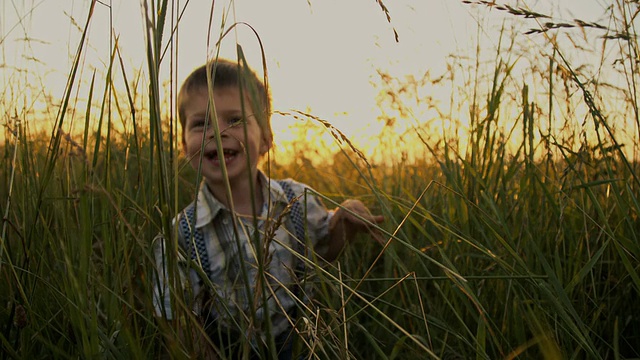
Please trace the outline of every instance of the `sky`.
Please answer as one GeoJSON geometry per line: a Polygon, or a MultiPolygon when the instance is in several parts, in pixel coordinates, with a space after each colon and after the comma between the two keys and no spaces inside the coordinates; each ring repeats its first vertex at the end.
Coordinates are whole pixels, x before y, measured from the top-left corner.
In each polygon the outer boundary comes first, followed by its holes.
{"type": "MultiPolygon", "coordinates": [[[[391,20],[390,24],[376,0],[219,0],[214,2],[212,27],[208,27],[212,2],[179,0],[173,2],[186,7],[177,33],[177,83],[181,82],[191,70],[203,63],[214,54],[215,46],[207,43],[207,37],[217,39],[223,26],[227,28],[234,22],[244,22],[255,29],[263,46],[276,111],[296,109],[309,112],[331,122],[356,142],[363,142],[382,127],[376,96],[380,90],[371,84],[379,81],[378,69],[400,78],[411,74],[418,77],[427,70],[434,74],[446,72],[447,56],[453,54],[471,55],[478,37],[478,23],[484,30],[498,26],[506,16],[497,11],[452,0],[385,0],[391,20]],[[222,15],[227,13],[227,21],[223,24],[222,15]]],[[[0,65],[0,81],[13,100],[4,103],[14,105],[21,101],[32,105],[45,92],[54,98],[62,96],[71,65],[87,15],[89,1],[65,0],[2,0],[0,7],[0,65]]],[[[97,4],[90,27],[87,52],[79,78],[87,84],[92,68],[103,74],[110,54],[110,34],[117,36],[129,78],[133,77],[134,69],[146,69],[144,37],[143,10],[140,2],[132,0],[103,0],[97,4]]],[[[505,1],[568,19],[576,18],[597,21],[605,6],[601,0],[505,1]]],[[[237,30],[222,40],[220,56],[236,58],[236,43],[240,44],[254,68],[262,61],[258,37],[245,25],[238,25],[237,30]]],[[[287,124],[273,122],[277,138],[287,139],[287,124]]],[[[495,45],[496,39],[481,33],[482,41],[495,45]]],[[[160,76],[168,82],[169,70],[166,66],[160,76]]]]}

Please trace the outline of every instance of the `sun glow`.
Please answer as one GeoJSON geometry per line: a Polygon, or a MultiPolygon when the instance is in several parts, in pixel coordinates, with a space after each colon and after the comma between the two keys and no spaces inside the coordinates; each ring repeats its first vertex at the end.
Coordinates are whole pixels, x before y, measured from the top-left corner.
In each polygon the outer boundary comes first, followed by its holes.
{"type": "MultiPolygon", "coordinates": [[[[318,145],[330,147],[329,153],[337,151],[332,135],[313,117],[327,121],[344,133],[351,143],[371,157],[378,153],[381,142],[396,141],[396,151],[406,155],[420,139],[406,135],[417,128],[429,139],[433,133],[464,140],[475,98],[461,98],[472,91],[473,71],[468,68],[481,48],[494,49],[499,41],[488,34],[505,16],[456,1],[400,1],[387,4],[391,23],[375,1],[247,1],[216,2],[214,6],[191,2],[184,8],[173,8],[174,19],[165,31],[164,71],[159,76],[165,89],[165,112],[169,119],[176,88],[191,70],[217,55],[236,59],[239,46],[251,65],[262,75],[264,59],[276,111],[273,122],[276,140],[284,150],[305,133],[305,125],[317,133],[318,145]],[[298,111],[314,117],[290,116],[298,111]],[[232,28],[220,42],[221,34],[232,28]]],[[[0,79],[4,89],[1,107],[6,122],[13,116],[24,118],[34,128],[51,127],[59,116],[60,101],[70,78],[70,73],[88,15],[88,3],[64,4],[51,0],[36,3],[2,4],[2,23],[0,30],[3,70],[0,79]]],[[[144,14],[146,10],[138,1],[98,1],[86,31],[87,37],[72,92],[67,131],[87,126],[83,118],[89,107],[94,115],[106,104],[111,110],[113,128],[127,133],[131,128],[127,96],[131,96],[135,111],[144,115],[147,84],[144,14]],[[109,68],[113,47],[118,47],[111,74],[109,68]],[[105,86],[107,75],[111,78],[111,87],[105,86]],[[89,105],[88,97],[91,90],[94,94],[89,105]]],[[[572,8],[567,0],[576,17],[591,18],[602,11],[595,1],[572,8]]],[[[565,9],[552,7],[553,2],[536,2],[536,6],[561,15],[565,9]]],[[[283,156],[294,156],[295,152],[282,151],[283,156]]],[[[507,116],[518,117],[517,111],[507,116]]]]}

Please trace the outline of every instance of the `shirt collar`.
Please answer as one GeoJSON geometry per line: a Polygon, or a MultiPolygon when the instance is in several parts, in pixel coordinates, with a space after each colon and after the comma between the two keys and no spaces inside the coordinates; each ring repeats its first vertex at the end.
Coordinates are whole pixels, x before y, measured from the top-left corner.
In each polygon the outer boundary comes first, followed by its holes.
{"type": "MultiPolygon", "coordinates": [[[[205,181],[202,181],[197,197],[197,212],[196,227],[200,228],[208,224],[217,216],[220,211],[228,210],[211,192],[205,181]]],[[[259,182],[262,188],[263,197],[266,202],[288,204],[288,200],[284,191],[278,181],[268,178],[262,171],[258,170],[258,174],[259,182]]]]}

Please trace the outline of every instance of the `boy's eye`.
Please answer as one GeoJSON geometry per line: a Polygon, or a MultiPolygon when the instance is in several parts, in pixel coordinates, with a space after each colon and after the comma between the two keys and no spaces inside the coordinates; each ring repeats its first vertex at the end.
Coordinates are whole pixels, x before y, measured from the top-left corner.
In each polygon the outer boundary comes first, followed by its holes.
{"type": "Polygon", "coordinates": [[[229,118],[228,123],[228,124],[233,125],[241,124],[244,120],[244,118],[240,116],[235,116],[237,117],[233,117],[229,118]]]}
{"type": "Polygon", "coordinates": [[[207,119],[203,119],[196,119],[192,122],[191,127],[193,129],[200,129],[204,128],[206,122],[208,127],[208,124],[209,126],[207,119]]]}

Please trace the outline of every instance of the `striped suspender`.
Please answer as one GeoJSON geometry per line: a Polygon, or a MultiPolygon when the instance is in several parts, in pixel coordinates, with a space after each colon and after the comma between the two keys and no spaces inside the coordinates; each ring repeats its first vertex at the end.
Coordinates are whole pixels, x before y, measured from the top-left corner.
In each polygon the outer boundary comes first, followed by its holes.
{"type": "Polygon", "coordinates": [[[180,238],[185,242],[184,244],[191,258],[195,263],[200,265],[208,278],[211,278],[211,271],[209,263],[209,259],[206,247],[206,244],[203,233],[200,229],[196,228],[195,215],[195,203],[191,203],[183,212],[183,213],[179,220],[179,230],[182,236],[180,238]]]}
{"type": "MultiPolygon", "coordinates": [[[[294,226],[295,234],[298,241],[294,241],[293,247],[300,255],[304,256],[305,231],[304,224],[304,220],[305,220],[300,199],[297,199],[295,194],[287,181],[281,180],[277,180],[283,189],[291,206],[290,214],[292,222],[294,226]]],[[[304,261],[298,261],[296,265],[296,270],[301,270],[304,266],[304,261]]]]}

